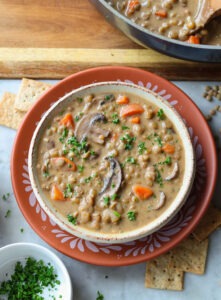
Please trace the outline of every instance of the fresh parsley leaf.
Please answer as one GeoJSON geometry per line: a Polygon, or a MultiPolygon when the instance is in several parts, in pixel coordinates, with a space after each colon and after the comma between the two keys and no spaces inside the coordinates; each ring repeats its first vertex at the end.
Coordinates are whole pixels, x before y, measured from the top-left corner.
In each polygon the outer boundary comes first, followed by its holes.
{"type": "Polygon", "coordinates": [[[77,138],[73,136],[71,137],[67,140],[67,144],[71,145],[72,146],[73,146],[70,150],[76,154],[78,156],[83,153],[86,153],[88,149],[88,147],[87,140],[85,139],[81,142],[80,142],[76,139],[77,138]]]}
{"type": "Polygon", "coordinates": [[[77,101],[80,103],[84,102],[83,101],[83,98],[79,97],[77,97],[77,101]]]}
{"type": "Polygon", "coordinates": [[[63,143],[65,142],[65,139],[68,135],[69,130],[65,127],[63,131],[62,132],[61,137],[59,139],[60,142],[63,143]]]}
{"type": "Polygon", "coordinates": [[[124,125],[121,127],[123,131],[124,130],[130,129],[130,128],[124,125]]]}
{"type": "Polygon", "coordinates": [[[93,177],[91,176],[90,176],[84,179],[85,184],[86,183],[89,183],[93,177]]]}
{"type": "Polygon", "coordinates": [[[144,151],[147,150],[147,149],[144,142],[140,142],[138,145],[138,152],[139,154],[143,154],[144,151]]]}
{"type": "Polygon", "coordinates": [[[82,173],[84,169],[84,166],[82,165],[78,165],[77,168],[79,173],[82,173]]]}
{"type": "Polygon", "coordinates": [[[7,201],[9,199],[10,195],[10,193],[7,193],[2,196],[2,200],[7,201]]]}
{"type": "Polygon", "coordinates": [[[121,214],[119,212],[115,211],[113,211],[114,215],[119,218],[121,218],[121,214]]]}
{"type": "Polygon", "coordinates": [[[67,217],[68,221],[74,225],[77,225],[77,217],[73,217],[73,216],[69,214],[68,216],[67,214],[67,217]]]}
{"type": "Polygon", "coordinates": [[[65,189],[64,192],[64,197],[67,198],[71,197],[73,192],[73,190],[71,186],[71,184],[67,184],[65,189]]]}
{"type": "Polygon", "coordinates": [[[7,210],[6,215],[5,213],[5,218],[8,218],[11,214],[11,210],[7,210]]]}
{"type": "Polygon", "coordinates": [[[116,195],[118,194],[114,194],[111,196],[111,200],[116,200],[118,196],[116,195]]]}
{"type": "Polygon", "coordinates": [[[155,133],[154,132],[154,137],[155,137],[154,141],[157,142],[160,147],[162,147],[163,146],[161,137],[157,134],[155,133]]]}
{"type": "Polygon", "coordinates": [[[103,196],[103,200],[106,207],[107,206],[110,204],[110,197],[109,196],[105,196],[104,198],[103,196]]]}
{"type": "Polygon", "coordinates": [[[161,120],[164,120],[165,119],[165,115],[163,109],[159,109],[157,113],[157,117],[161,120]]]}
{"type": "Polygon", "coordinates": [[[125,150],[131,150],[133,147],[133,145],[136,139],[136,137],[133,137],[128,134],[125,134],[124,136],[119,139],[122,140],[124,142],[125,146],[125,150]]]}
{"type": "Polygon", "coordinates": [[[129,157],[126,159],[126,163],[136,164],[137,163],[135,158],[131,157],[129,157]]]}
{"type": "Polygon", "coordinates": [[[128,219],[131,221],[135,221],[136,219],[136,213],[132,211],[128,211],[127,214],[128,219]]]}
{"type": "Polygon", "coordinates": [[[119,117],[117,113],[113,113],[115,114],[112,114],[112,123],[117,124],[121,123],[120,122],[120,121],[119,117]]]}
{"type": "Polygon", "coordinates": [[[98,290],[97,292],[97,296],[96,300],[104,300],[104,298],[103,294],[101,294],[98,290]]]}
{"type": "Polygon", "coordinates": [[[75,116],[75,121],[78,122],[84,114],[85,113],[81,112],[79,114],[75,116]]]}
{"type": "Polygon", "coordinates": [[[163,187],[163,179],[161,174],[158,168],[157,167],[156,165],[155,168],[156,176],[155,181],[161,186],[159,187],[163,187]]]}

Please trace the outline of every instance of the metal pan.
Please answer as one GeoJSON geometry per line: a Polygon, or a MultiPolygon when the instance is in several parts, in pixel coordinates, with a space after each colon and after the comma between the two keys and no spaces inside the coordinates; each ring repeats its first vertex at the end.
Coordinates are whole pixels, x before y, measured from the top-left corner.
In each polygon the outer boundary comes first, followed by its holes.
{"type": "Polygon", "coordinates": [[[99,11],[106,19],[109,22],[120,30],[131,39],[135,42],[145,47],[149,47],[154,49],[164,54],[178,58],[194,61],[203,62],[221,62],[221,46],[201,45],[194,45],[179,41],[171,39],[165,37],[151,32],[145,29],[145,30],[122,15],[103,0],[89,0],[99,11]]]}

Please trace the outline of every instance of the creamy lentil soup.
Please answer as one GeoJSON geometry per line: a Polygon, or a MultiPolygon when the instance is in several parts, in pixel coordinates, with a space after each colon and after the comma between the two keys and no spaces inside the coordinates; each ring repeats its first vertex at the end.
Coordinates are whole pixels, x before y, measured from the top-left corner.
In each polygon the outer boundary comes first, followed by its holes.
{"type": "Polygon", "coordinates": [[[202,43],[203,44],[221,45],[221,23],[220,18],[211,22],[204,28],[195,34],[191,35],[191,31],[195,29],[196,25],[194,19],[199,0],[124,0],[107,0],[108,3],[121,13],[139,25],[155,33],[163,35],[169,38],[176,39],[196,44],[202,43]]]}
{"type": "Polygon", "coordinates": [[[163,109],[147,102],[147,101],[132,94],[89,94],[70,102],[67,107],[49,121],[48,126],[42,134],[37,152],[37,176],[42,189],[54,208],[66,218],[70,223],[92,230],[105,233],[120,233],[144,226],[156,219],[170,206],[179,191],[182,184],[185,163],[183,146],[176,128],[168,118],[163,109]]]}

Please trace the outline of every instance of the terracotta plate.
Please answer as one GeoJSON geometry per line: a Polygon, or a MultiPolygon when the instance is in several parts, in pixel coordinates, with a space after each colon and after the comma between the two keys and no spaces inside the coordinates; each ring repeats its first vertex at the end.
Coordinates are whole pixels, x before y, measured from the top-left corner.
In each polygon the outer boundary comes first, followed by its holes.
{"type": "Polygon", "coordinates": [[[210,202],[213,193],[216,180],[217,166],[217,160],[214,142],[209,128],[202,114],[193,102],[178,88],[171,83],[151,73],[138,69],[122,67],[101,67],[80,72],[69,77],[60,82],[43,95],[30,111],[27,115],[18,131],[12,154],[11,165],[12,182],[15,196],[19,206],[25,218],[40,237],[44,239],[47,243],[61,252],[73,258],[89,263],[100,265],[113,266],[117,266],[133,264],[145,261],[153,258],[167,251],[178,243],[190,233],[197,224],[205,212],[210,202]],[[95,82],[108,81],[110,80],[119,80],[145,86],[159,94],[171,103],[177,110],[185,120],[189,130],[196,154],[197,162],[197,169],[194,187],[186,203],[177,215],[168,224],[158,231],[144,238],[124,244],[111,245],[105,244],[98,244],[80,239],[64,231],[51,221],[44,211],[41,208],[37,201],[30,185],[27,163],[28,150],[31,138],[37,123],[40,119],[42,115],[50,106],[54,102],[66,93],[81,86],[95,82]]]}

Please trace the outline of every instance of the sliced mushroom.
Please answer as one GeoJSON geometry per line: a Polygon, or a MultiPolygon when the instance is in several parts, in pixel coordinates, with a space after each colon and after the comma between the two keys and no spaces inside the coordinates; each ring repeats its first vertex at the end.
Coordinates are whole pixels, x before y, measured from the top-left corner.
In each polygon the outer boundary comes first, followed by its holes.
{"type": "Polygon", "coordinates": [[[103,186],[99,194],[102,198],[106,195],[108,195],[110,197],[117,193],[121,185],[123,176],[121,167],[119,163],[115,158],[108,157],[104,158],[110,162],[110,168],[103,182],[103,186]]]}
{"type": "Polygon", "coordinates": [[[93,113],[85,116],[81,119],[77,125],[75,130],[75,134],[76,138],[80,141],[82,141],[87,138],[88,139],[94,142],[99,144],[103,144],[104,143],[104,139],[108,136],[110,132],[109,131],[96,126],[97,121],[98,122],[104,122],[106,121],[106,117],[101,113],[93,113]]]}
{"type": "Polygon", "coordinates": [[[166,199],[166,196],[164,192],[160,192],[160,198],[157,204],[153,209],[156,210],[160,209],[164,204],[166,199]]]}
{"type": "Polygon", "coordinates": [[[164,179],[167,181],[174,179],[178,174],[179,170],[178,162],[176,162],[175,161],[173,170],[170,175],[169,175],[164,179]]]}

